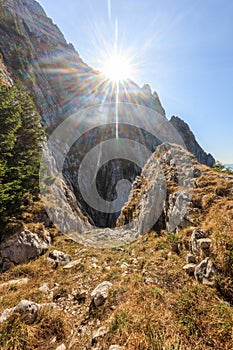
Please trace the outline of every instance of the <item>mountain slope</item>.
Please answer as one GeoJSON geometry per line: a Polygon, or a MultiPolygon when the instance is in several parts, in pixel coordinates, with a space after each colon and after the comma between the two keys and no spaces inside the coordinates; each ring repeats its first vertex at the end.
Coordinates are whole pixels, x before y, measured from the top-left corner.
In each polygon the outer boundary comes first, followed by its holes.
{"type": "MultiPolygon", "coordinates": [[[[133,243],[117,248],[98,249],[82,246],[64,236],[56,238],[48,253],[36,260],[14,268],[0,276],[2,293],[1,302],[1,311],[16,306],[23,298],[41,305],[53,302],[48,309],[41,309],[35,313],[34,321],[28,322],[27,313],[13,313],[1,326],[2,337],[0,341],[1,348],[5,350],[28,349],[46,349],[55,350],[59,345],[64,344],[63,348],[74,350],[89,349],[109,350],[115,344],[125,350],[171,349],[188,350],[232,349],[233,312],[232,305],[232,282],[233,272],[232,267],[233,177],[221,174],[192,160],[195,171],[194,185],[188,213],[189,221],[180,227],[178,234],[167,234],[162,228],[158,231],[151,230],[133,243]],[[71,264],[64,266],[62,260],[56,263],[51,260],[53,248],[71,255],[71,264]],[[206,259],[214,264],[215,272],[209,276],[205,270],[197,274],[206,259]],[[109,288],[101,291],[98,299],[94,299],[94,290],[102,281],[109,288]],[[188,274],[184,268],[191,257],[195,263],[195,273],[188,274]],[[193,240],[193,236],[201,233],[207,238],[193,240]],[[211,242],[210,249],[204,248],[204,243],[211,242]],[[15,282],[5,283],[20,278],[21,285],[15,282]],[[196,247],[197,240],[200,244],[196,247]]],[[[134,192],[123,213],[125,218],[130,209],[133,214],[132,202],[136,211],[142,208],[143,192],[155,175],[152,166],[158,158],[164,165],[168,194],[174,194],[177,188],[176,178],[169,175],[174,164],[169,162],[169,149],[162,146],[151,158],[142,175],[142,182],[137,179],[134,184],[134,192]]],[[[180,150],[179,156],[184,153],[180,150]]]]}

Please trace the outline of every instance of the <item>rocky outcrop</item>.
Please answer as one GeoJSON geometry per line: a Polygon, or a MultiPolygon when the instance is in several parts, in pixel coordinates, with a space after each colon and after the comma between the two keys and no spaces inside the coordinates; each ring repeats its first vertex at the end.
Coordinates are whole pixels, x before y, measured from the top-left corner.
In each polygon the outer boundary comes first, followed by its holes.
{"type": "Polygon", "coordinates": [[[211,255],[211,250],[212,240],[206,236],[206,234],[203,230],[199,228],[195,228],[192,233],[190,240],[190,244],[189,248],[192,253],[188,253],[186,257],[187,264],[183,266],[183,270],[188,274],[195,277],[196,280],[206,285],[213,286],[214,284],[214,278],[218,272],[213,262],[210,257],[211,255]]]}
{"type": "Polygon", "coordinates": [[[18,264],[26,262],[32,259],[36,258],[45,252],[49,249],[51,243],[51,239],[50,234],[45,230],[40,237],[38,235],[27,230],[17,233],[0,243],[0,271],[5,271],[13,264],[18,264]]]}
{"type": "Polygon", "coordinates": [[[108,228],[96,230],[90,230],[82,235],[83,241],[86,245],[90,245],[96,247],[114,247],[129,243],[135,240],[153,228],[158,232],[162,230],[169,232],[176,232],[180,229],[192,225],[192,219],[191,214],[193,209],[192,200],[192,192],[195,185],[196,181],[201,174],[198,163],[192,154],[186,151],[180,146],[173,144],[165,143],[157,147],[156,151],[149,159],[143,169],[141,175],[136,178],[132,186],[128,201],[123,208],[117,220],[115,229],[108,228]]]}
{"type": "Polygon", "coordinates": [[[56,25],[46,15],[40,4],[33,0],[8,0],[0,3],[0,32],[1,38],[0,51],[9,69],[15,76],[19,77],[31,92],[41,116],[44,124],[50,126],[57,123],[62,116],[67,114],[67,109],[72,108],[73,98],[78,96],[80,81],[77,74],[70,75],[71,70],[84,74],[85,70],[92,71],[89,67],[83,63],[78,54],[74,49],[72,45],[68,45],[65,40],[63,35],[56,25]],[[76,86],[76,92],[72,94],[70,90],[72,86],[76,86]]]}
{"type": "Polygon", "coordinates": [[[186,124],[183,120],[176,116],[173,116],[170,120],[171,123],[177,130],[182,137],[184,141],[188,151],[195,155],[195,156],[200,163],[208,166],[212,168],[215,163],[215,160],[211,154],[207,154],[200,146],[196,140],[195,136],[194,135],[190,129],[187,123],[186,124]]]}
{"type": "Polygon", "coordinates": [[[117,222],[117,226],[128,225],[131,221],[135,223],[129,226],[138,231],[138,237],[148,229],[154,226],[157,230],[165,229],[169,232],[173,232],[178,228],[184,227],[190,224],[189,212],[191,205],[191,192],[194,185],[195,176],[200,175],[197,167],[197,163],[192,154],[184,150],[181,146],[166,143],[159,146],[156,151],[148,161],[142,171],[141,175],[135,180],[128,202],[122,210],[117,222]]]}
{"type": "Polygon", "coordinates": [[[23,319],[26,324],[30,324],[34,323],[37,317],[38,313],[38,311],[42,308],[52,308],[56,305],[51,303],[45,304],[38,304],[34,302],[26,300],[21,300],[18,305],[12,308],[4,310],[0,317],[0,323],[2,323],[8,319],[9,317],[15,313],[18,313],[23,319]]]}

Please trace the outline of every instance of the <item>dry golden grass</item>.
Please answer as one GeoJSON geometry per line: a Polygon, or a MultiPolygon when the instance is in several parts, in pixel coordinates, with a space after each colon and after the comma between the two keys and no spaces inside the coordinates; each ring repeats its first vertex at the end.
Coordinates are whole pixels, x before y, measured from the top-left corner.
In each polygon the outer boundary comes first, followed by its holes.
{"type": "MultiPolygon", "coordinates": [[[[65,270],[60,266],[54,270],[47,260],[48,253],[34,261],[13,268],[0,276],[0,283],[17,278],[29,277],[29,282],[25,285],[12,285],[1,289],[0,310],[15,306],[22,298],[41,303],[54,301],[62,310],[40,313],[34,325],[28,325],[16,314],[1,326],[1,339],[0,346],[1,350],[36,349],[54,349],[63,341],[69,350],[91,349],[93,332],[101,326],[107,325],[110,331],[93,345],[105,350],[112,344],[118,344],[127,350],[231,350],[233,342],[233,272],[233,180],[223,178],[217,173],[204,166],[198,166],[206,173],[197,179],[197,186],[194,190],[193,197],[196,208],[190,208],[190,216],[195,226],[201,227],[212,240],[212,259],[219,272],[215,287],[207,287],[200,284],[186,274],[183,269],[193,227],[182,229],[177,235],[151,231],[135,242],[120,249],[111,249],[99,250],[82,246],[65,237],[56,237],[51,248],[61,250],[72,255],[73,259],[82,258],[80,264],[69,270],[65,270]],[[91,307],[91,291],[104,280],[109,280],[114,286],[105,304],[98,308],[91,307]],[[53,292],[53,297],[41,292],[39,288],[45,281],[53,292]],[[178,254],[172,252],[173,243],[179,243],[180,249],[178,254]],[[123,263],[128,263],[124,268],[123,263]]],[[[34,230],[42,228],[39,223],[34,230]]]]}

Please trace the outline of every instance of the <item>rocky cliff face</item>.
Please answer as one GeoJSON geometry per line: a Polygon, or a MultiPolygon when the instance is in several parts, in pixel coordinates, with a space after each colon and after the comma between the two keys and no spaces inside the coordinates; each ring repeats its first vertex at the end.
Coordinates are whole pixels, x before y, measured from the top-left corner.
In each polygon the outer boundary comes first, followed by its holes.
{"type": "MultiPolygon", "coordinates": [[[[67,43],[59,28],[48,18],[39,3],[33,0],[6,0],[0,2],[0,33],[1,37],[0,48],[3,59],[13,76],[21,79],[31,92],[42,119],[42,123],[47,127],[48,135],[63,121],[75,112],[94,105],[98,105],[103,102],[112,102],[116,100],[116,88],[112,87],[100,73],[95,71],[84,62],[71,44],[67,43]]],[[[101,127],[90,131],[79,140],[70,150],[66,158],[64,166],[64,173],[69,189],[75,193],[82,211],[99,227],[113,226],[118,214],[107,214],[97,211],[86,204],[81,195],[77,180],[77,175],[80,164],[87,151],[104,140],[106,136],[110,138],[113,130],[101,127]]],[[[116,194],[116,186],[118,181],[123,178],[127,178],[132,182],[135,177],[140,174],[140,168],[131,162],[118,159],[104,164],[98,173],[97,182],[97,187],[100,194],[109,201],[113,200],[116,194]]],[[[132,81],[125,81],[124,86],[120,85],[118,98],[120,102],[127,102],[141,105],[156,111],[166,118],[164,110],[156,92],[152,93],[150,86],[146,84],[141,88],[132,81]]],[[[213,164],[211,156],[207,156],[193,139],[191,131],[186,135],[182,134],[182,128],[177,128],[184,138],[187,148],[197,156],[198,160],[209,165],[213,164]]],[[[135,140],[142,139],[147,148],[153,152],[161,141],[148,134],[143,133],[136,128],[131,128],[130,138],[135,140]]]]}
{"type": "Polygon", "coordinates": [[[182,137],[184,141],[188,151],[195,155],[195,156],[200,163],[208,166],[212,168],[215,163],[215,160],[211,154],[207,154],[200,146],[196,140],[195,136],[194,135],[190,129],[187,123],[186,124],[183,120],[176,116],[172,116],[170,120],[171,123],[177,130],[182,137]]]}

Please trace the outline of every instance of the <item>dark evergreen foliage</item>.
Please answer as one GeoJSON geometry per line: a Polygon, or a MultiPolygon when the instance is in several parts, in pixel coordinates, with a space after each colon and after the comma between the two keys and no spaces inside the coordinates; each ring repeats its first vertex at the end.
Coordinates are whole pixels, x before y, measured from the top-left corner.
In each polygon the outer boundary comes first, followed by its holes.
{"type": "Polygon", "coordinates": [[[19,215],[25,198],[29,194],[35,198],[38,196],[39,190],[39,168],[41,152],[41,144],[44,136],[44,132],[40,124],[40,116],[36,113],[34,104],[22,84],[18,83],[11,87],[7,87],[0,82],[0,210],[1,222],[7,221],[10,217],[19,215]]]}

